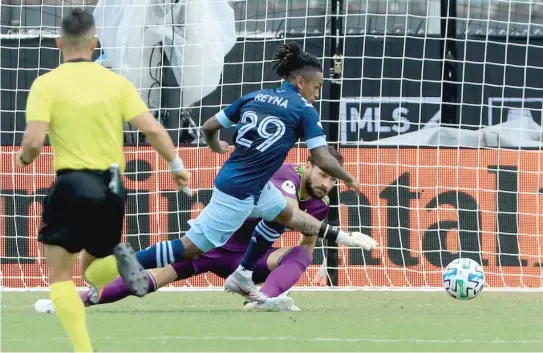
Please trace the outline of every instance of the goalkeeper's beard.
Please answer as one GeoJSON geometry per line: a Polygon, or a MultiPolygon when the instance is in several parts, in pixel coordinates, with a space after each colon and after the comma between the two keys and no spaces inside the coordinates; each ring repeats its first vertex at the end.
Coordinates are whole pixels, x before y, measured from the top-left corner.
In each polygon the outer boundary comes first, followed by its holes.
{"type": "Polygon", "coordinates": [[[304,187],[308,195],[313,199],[320,200],[324,198],[324,197],[328,195],[328,192],[324,191],[323,189],[319,188],[318,189],[314,187],[310,180],[310,178],[309,178],[304,182],[304,187]],[[316,189],[321,191],[322,195],[318,195],[315,190],[317,190],[316,189]]]}

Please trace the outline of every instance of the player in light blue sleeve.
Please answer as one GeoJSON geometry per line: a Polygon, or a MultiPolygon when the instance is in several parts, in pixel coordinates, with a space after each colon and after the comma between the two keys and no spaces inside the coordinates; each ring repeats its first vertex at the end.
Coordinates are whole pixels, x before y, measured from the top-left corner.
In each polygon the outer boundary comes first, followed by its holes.
{"type": "Polygon", "coordinates": [[[279,88],[262,90],[245,95],[204,123],[203,129],[208,147],[218,153],[228,153],[228,144],[218,139],[219,129],[236,125],[234,140],[235,149],[218,173],[210,202],[196,219],[189,221],[191,228],[180,240],[161,242],[137,254],[139,260],[145,268],[158,268],[183,259],[193,259],[202,253],[224,245],[235,231],[239,229],[248,217],[262,218],[253,235],[251,243],[239,269],[225,282],[225,289],[242,294],[251,300],[260,300],[261,296],[251,279],[255,264],[280,235],[285,226],[298,230],[306,235],[336,238],[348,246],[358,246],[368,250],[378,244],[369,236],[356,232],[344,232],[312,217],[287,201],[280,191],[270,182],[271,177],[282,165],[291,149],[300,138],[305,140],[315,165],[332,177],[343,180],[346,186],[359,191],[360,185],[355,178],[345,171],[329,151],[317,111],[310,102],[317,98],[323,81],[321,65],[317,58],[303,51],[294,43],[281,45],[275,56],[275,72],[286,81],[279,88]]]}

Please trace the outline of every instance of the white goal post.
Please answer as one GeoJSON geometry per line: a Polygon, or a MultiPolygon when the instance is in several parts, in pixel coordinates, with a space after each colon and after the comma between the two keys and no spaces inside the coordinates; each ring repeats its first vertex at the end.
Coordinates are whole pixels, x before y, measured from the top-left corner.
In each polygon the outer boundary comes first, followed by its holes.
{"type": "MultiPolygon", "coordinates": [[[[29,169],[19,170],[13,161],[24,130],[25,103],[32,80],[61,64],[55,41],[62,16],[75,5],[94,13],[101,47],[96,53],[99,63],[132,79],[160,122],[168,129],[193,176],[194,197],[175,192],[166,166],[139,134],[127,125],[125,154],[128,162],[124,180],[129,193],[123,239],[139,250],[159,241],[175,238],[189,230],[187,221],[197,215],[210,199],[213,179],[226,157],[208,151],[197,130],[205,120],[247,92],[281,84],[270,68],[272,55],[279,44],[293,40],[322,60],[325,81],[317,107],[330,142],[339,144],[347,168],[363,183],[360,195],[339,186],[339,216],[342,228],[366,232],[381,244],[371,252],[340,247],[338,251],[337,290],[439,290],[444,267],[457,256],[470,257],[483,265],[489,290],[537,291],[543,289],[543,136],[541,127],[543,110],[543,2],[538,0],[457,0],[447,22],[442,17],[442,6],[449,5],[449,0],[247,0],[145,0],[81,0],[65,1],[3,0],[1,4],[0,195],[0,290],[47,290],[48,283],[42,248],[36,239],[40,225],[41,203],[54,177],[51,150],[47,145],[39,158],[29,169]],[[443,38],[442,25],[455,25],[453,38],[443,38]],[[343,11],[336,19],[331,9],[339,2],[343,11]],[[339,40],[337,56],[333,57],[332,40],[339,40]],[[339,20],[339,30],[332,31],[332,22],[339,20]],[[455,74],[453,78],[444,76],[444,68],[455,74]],[[339,98],[330,94],[339,87],[339,98]]],[[[170,286],[164,290],[212,290],[221,288],[223,280],[208,273],[170,286]]],[[[298,283],[296,290],[322,290],[314,280],[327,248],[318,243],[312,265],[298,283]]],[[[287,162],[305,164],[309,153],[302,142],[291,151],[287,162]]],[[[298,242],[299,234],[289,231],[275,245],[292,246],[298,242]]],[[[76,270],[77,286],[85,286],[76,270]]],[[[229,140],[232,131],[222,136],[229,140]]]]}

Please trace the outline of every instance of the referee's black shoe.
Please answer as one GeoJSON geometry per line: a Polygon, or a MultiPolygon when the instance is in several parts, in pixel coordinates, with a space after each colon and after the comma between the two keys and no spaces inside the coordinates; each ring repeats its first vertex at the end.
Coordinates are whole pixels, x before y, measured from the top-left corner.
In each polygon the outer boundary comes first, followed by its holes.
{"type": "Polygon", "coordinates": [[[114,250],[114,255],[117,261],[118,272],[133,294],[139,297],[145,296],[149,290],[149,284],[148,282],[149,276],[137,259],[134,251],[130,245],[126,243],[119,243],[114,250]]]}

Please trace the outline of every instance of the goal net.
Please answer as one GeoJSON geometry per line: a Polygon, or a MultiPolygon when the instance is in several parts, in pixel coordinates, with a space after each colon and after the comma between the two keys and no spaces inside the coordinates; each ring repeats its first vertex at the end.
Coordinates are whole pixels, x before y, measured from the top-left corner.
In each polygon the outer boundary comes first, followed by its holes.
{"type": "MultiPolygon", "coordinates": [[[[271,58],[278,44],[294,40],[323,61],[325,83],[317,107],[330,142],[339,144],[348,170],[363,183],[360,195],[338,186],[340,227],[369,234],[380,243],[374,251],[317,245],[311,266],[298,282],[298,287],[319,288],[314,279],[324,258],[338,257],[329,271],[337,274],[337,287],[349,287],[422,290],[441,287],[442,270],[456,257],[469,257],[484,265],[488,288],[523,290],[543,287],[543,170],[541,117],[543,100],[543,3],[537,0],[458,0],[454,9],[446,0],[340,0],[341,12],[337,18],[332,11],[336,0],[242,1],[211,0],[159,1],[54,1],[11,0],[1,2],[0,239],[1,277],[3,290],[47,288],[47,268],[37,236],[40,225],[41,204],[54,177],[51,148],[45,146],[39,159],[25,170],[16,168],[13,160],[22,140],[26,97],[34,78],[61,64],[55,41],[62,17],[73,6],[82,6],[95,15],[101,48],[96,51],[97,62],[128,77],[135,84],[159,121],[167,128],[192,175],[193,197],[175,191],[165,164],[139,133],[127,125],[125,134],[127,166],[124,181],[129,192],[123,238],[138,251],[156,242],[176,238],[188,231],[188,220],[197,216],[210,199],[213,180],[226,157],[208,151],[198,130],[204,121],[245,93],[281,84],[271,71],[271,58]]],[[[172,288],[220,288],[222,280],[211,273],[173,284],[172,288]]],[[[305,164],[309,153],[302,142],[290,152],[287,162],[305,164]]],[[[275,246],[295,246],[301,234],[288,231],[275,246]]],[[[232,139],[232,130],[221,132],[223,139],[232,139]]],[[[76,268],[77,286],[85,286],[76,268]]]]}

